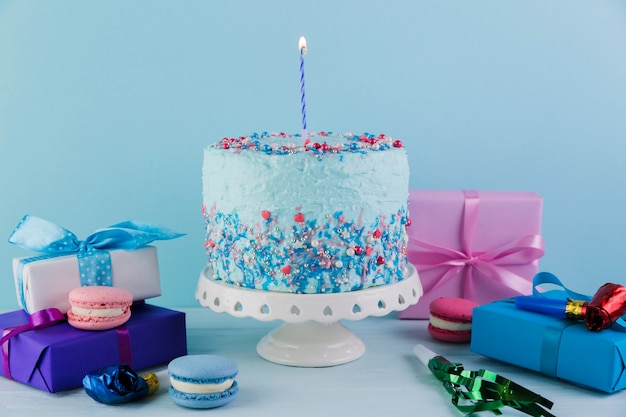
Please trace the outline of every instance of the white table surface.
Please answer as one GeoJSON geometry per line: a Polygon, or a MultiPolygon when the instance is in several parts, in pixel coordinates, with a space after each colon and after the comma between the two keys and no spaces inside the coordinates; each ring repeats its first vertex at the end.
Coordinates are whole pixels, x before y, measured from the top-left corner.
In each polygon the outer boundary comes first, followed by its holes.
{"type": "MultiPolygon", "coordinates": [[[[167,392],[166,365],[152,369],[159,377],[162,386],[154,395],[138,402],[115,406],[99,404],[86,395],[82,389],[51,394],[0,377],[0,416],[57,417],[126,415],[130,417],[199,415],[202,411],[221,416],[316,416],[463,416],[450,402],[450,397],[441,384],[412,354],[413,347],[419,343],[455,362],[460,362],[469,370],[488,369],[507,377],[554,402],[552,413],[558,416],[612,417],[626,415],[626,391],[610,394],[595,392],[470,353],[468,344],[449,344],[435,341],[427,334],[425,321],[398,320],[394,312],[385,317],[371,317],[358,321],[343,321],[366,345],[365,355],[353,362],[328,368],[299,368],[275,364],[258,357],[255,344],[270,330],[282,322],[261,322],[251,318],[237,318],[201,307],[180,310],[187,313],[188,354],[211,353],[230,357],[238,363],[240,371],[237,379],[240,387],[239,395],[233,402],[223,407],[206,411],[187,409],[174,404],[167,392]]],[[[526,415],[506,407],[504,416],[519,416],[526,415]]],[[[494,415],[488,412],[480,415],[494,415]]]]}

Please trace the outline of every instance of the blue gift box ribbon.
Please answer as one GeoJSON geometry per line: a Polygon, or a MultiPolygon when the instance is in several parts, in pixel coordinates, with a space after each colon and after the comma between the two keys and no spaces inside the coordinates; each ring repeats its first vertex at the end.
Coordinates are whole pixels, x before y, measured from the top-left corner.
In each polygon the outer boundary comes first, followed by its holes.
{"type": "Polygon", "coordinates": [[[99,229],[89,235],[82,241],[71,231],[47,220],[31,215],[25,215],[18,224],[9,238],[9,243],[15,244],[29,250],[43,254],[38,256],[22,259],[19,263],[17,274],[18,284],[18,293],[21,299],[22,306],[26,307],[23,278],[23,269],[25,265],[31,262],[75,254],[78,259],[79,276],[81,286],[93,285],[112,286],[112,276],[110,255],[109,250],[117,249],[132,250],[144,247],[156,240],[166,240],[178,238],[185,235],[159,225],[136,221],[125,221],[105,228],[99,229]]]}
{"type": "Polygon", "coordinates": [[[542,297],[560,299],[565,299],[569,298],[575,300],[588,301],[592,300],[590,296],[580,293],[575,292],[565,287],[560,280],[560,279],[553,274],[548,272],[538,272],[533,279],[533,295],[537,297],[542,297]],[[558,287],[556,289],[546,290],[542,290],[542,286],[546,285],[558,287]]]}

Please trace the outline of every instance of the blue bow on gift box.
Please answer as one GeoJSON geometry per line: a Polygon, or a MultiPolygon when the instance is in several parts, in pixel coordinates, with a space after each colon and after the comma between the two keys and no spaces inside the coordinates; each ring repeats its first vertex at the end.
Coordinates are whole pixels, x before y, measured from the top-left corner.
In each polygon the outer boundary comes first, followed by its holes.
{"type": "Polygon", "coordinates": [[[19,262],[18,279],[18,291],[23,305],[25,305],[22,274],[24,265],[31,262],[62,256],[76,254],[78,260],[79,274],[81,286],[92,285],[112,285],[111,263],[109,250],[117,249],[132,250],[144,247],[156,240],[167,240],[180,237],[185,235],[161,226],[137,221],[126,221],[104,228],[95,231],[82,241],[72,232],[47,220],[31,215],[25,215],[18,224],[9,238],[9,243],[15,244],[32,251],[42,253],[42,255],[23,259],[19,262]]]}

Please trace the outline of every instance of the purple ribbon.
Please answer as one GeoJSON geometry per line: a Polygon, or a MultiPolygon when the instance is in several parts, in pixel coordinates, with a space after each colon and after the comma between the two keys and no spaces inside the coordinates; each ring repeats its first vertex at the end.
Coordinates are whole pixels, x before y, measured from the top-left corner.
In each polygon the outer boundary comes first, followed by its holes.
{"type": "Polygon", "coordinates": [[[2,334],[2,338],[0,338],[0,345],[2,348],[2,364],[5,376],[10,379],[14,379],[11,377],[9,355],[10,351],[9,346],[10,339],[26,331],[42,329],[56,324],[66,320],[65,315],[59,310],[55,308],[50,308],[48,309],[40,310],[30,315],[28,323],[22,325],[5,328],[2,334]]]}
{"type": "Polygon", "coordinates": [[[120,360],[120,364],[127,364],[131,368],[133,367],[132,360],[132,351],[131,347],[129,330],[124,324],[114,329],[116,330],[118,348],[120,360]]]}
{"type": "Polygon", "coordinates": [[[476,299],[478,272],[490,281],[489,285],[503,286],[521,294],[528,294],[532,292],[532,283],[523,277],[511,271],[507,267],[527,264],[543,256],[544,252],[542,235],[527,235],[513,241],[495,247],[484,252],[474,251],[473,244],[477,229],[480,200],[479,193],[473,190],[464,190],[464,202],[463,217],[460,234],[461,251],[432,244],[418,239],[410,239],[408,248],[411,259],[415,259],[415,265],[420,272],[444,266],[445,270],[439,279],[423,289],[425,293],[432,291],[450,281],[465,269],[462,296],[471,299],[476,299]]]}

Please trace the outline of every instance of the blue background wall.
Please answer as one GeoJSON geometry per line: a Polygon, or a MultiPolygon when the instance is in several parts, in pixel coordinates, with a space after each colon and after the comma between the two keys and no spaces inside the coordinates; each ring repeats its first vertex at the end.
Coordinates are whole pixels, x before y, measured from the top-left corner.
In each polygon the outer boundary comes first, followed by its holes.
{"type": "Polygon", "coordinates": [[[410,155],[412,188],[519,190],[533,190],[544,196],[544,234],[547,250],[540,267],[558,274],[572,289],[591,292],[606,281],[626,283],[623,262],[626,252],[625,188],[626,123],[626,3],[615,1],[384,1],[230,1],[34,1],[0,1],[0,239],[0,308],[17,309],[10,260],[29,253],[5,242],[24,213],[41,216],[69,228],[82,238],[95,229],[130,218],[163,224],[188,234],[183,238],[158,244],[164,294],[153,302],[165,306],[197,306],[193,292],[204,261],[201,203],[202,148],[218,138],[264,131],[300,132],[300,114],[297,40],[306,35],[310,51],[306,57],[307,114],[310,130],[383,132],[403,140],[410,155]]]}

